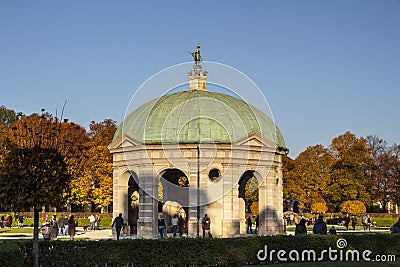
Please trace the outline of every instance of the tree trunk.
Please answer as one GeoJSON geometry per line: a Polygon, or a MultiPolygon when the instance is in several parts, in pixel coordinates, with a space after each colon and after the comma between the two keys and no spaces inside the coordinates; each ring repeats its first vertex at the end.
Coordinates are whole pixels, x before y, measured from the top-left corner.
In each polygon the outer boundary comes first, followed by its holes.
{"type": "Polygon", "coordinates": [[[34,226],[33,245],[33,266],[35,267],[39,267],[39,260],[38,262],[39,254],[39,250],[38,237],[39,233],[38,233],[39,215],[39,211],[35,204],[34,209],[34,226]]]}

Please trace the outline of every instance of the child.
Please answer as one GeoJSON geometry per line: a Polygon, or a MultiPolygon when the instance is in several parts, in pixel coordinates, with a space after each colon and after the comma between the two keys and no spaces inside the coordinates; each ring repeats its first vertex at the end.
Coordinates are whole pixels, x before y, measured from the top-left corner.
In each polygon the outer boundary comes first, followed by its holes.
{"type": "Polygon", "coordinates": [[[129,228],[127,224],[128,223],[125,223],[122,231],[123,233],[123,239],[126,239],[128,234],[129,234],[129,228]]]}

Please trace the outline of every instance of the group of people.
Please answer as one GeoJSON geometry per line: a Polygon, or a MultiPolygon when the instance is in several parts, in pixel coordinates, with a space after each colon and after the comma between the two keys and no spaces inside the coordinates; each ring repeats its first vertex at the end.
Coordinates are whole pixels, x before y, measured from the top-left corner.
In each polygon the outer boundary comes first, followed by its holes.
{"type": "MultiPolygon", "coordinates": [[[[354,231],[358,222],[357,217],[354,215],[350,217],[349,213],[348,215],[347,213],[343,221],[343,224],[346,228],[346,230],[349,230],[349,225],[351,221],[351,225],[353,230],[354,231]]],[[[369,219],[369,214],[368,217],[369,219]]],[[[364,221],[363,224],[364,226],[364,221]]],[[[365,231],[365,228],[364,229],[365,231]]]]}
{"type": "Polygon", "coordinates": [[[252,217],[250,216],[246,219],[246,223],[247,227],[246,230],[247,234],[256,234],[258,233],[259,225],[259,215],[255,216],[252,217]],[[253,221],[254,219],[255,228],[254,232],[253,230],[253,221]]]}
{"type": "Polygon", "coordinates": [[[47,214],[43,219],[43,223],[40,229],[39,229],[42,233],[44,240],[56,240],[58,235],[70,236],[70,240],[74,240],[75,234],[76,232],[77,222],[74,218],[74,215],[72,215],[68,218],[66,215],[61,217],[57,220],[57,216],[55,215],[52,216],[51,221],[50,218],[49,220],[47,214]]]}
{"type": "MultiPolygon", "coordinates": [[[[328,233],[326,222],[324,220],[322,215],[320,215],[313,225],[313,234],[318,234],[325,235],[329,233],[329,234],[334,235],[336,234],[336,230],[334,226],[332,226],[328,233]]],[[[296,223],[295,234],[296,235],[307,234],[307,220],[303,217],[297,225],[296,223]]]]}
{"type": "MultiPolygon", "coordinates": [[[[95,230],[100,230],[99,227],[100,220],[101,220],[99,215],[97,213],[96,217],[92,214],[88,216],[89,222],[89,229],[90,231],[95,230]]],[[[87,230],[87,226],[86,229],[84,230],[87,230]]]]}
{"type": "MultiPolygon", "coordinates": [[[[186,231],[188,227],[188,223],[186,219],[181,215],[179,217],[176,213],[171,219],[171,224],[174,238],[178,236],[178,232],[179,233],[179,237],[183,237],[183,234],[187,232],[186,231]]],[[[161,239],[165,236],[166,223],[162,215],[159,215],[158,220],[158,228],[161,239]]]]}

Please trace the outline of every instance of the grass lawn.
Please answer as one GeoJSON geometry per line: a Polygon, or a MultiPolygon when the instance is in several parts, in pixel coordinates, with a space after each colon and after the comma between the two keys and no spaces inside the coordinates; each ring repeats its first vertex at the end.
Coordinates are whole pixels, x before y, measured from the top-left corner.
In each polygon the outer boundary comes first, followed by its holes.
{"type": "Polygon", "coordinates": [[[0,235],[20,234],[33,234],[33,228],[31,227],[19,228],[13,227],[11,228],[0,228],[0,235]]]}

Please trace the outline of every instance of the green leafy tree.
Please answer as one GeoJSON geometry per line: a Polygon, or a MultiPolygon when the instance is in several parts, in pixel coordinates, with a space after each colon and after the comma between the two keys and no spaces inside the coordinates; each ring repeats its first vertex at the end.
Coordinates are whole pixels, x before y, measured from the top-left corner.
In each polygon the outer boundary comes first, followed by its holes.
{"type": "Polygon", "coordinates": [[[17,113],[13,110],[12,109],[8,109],[4,106],[0,106],[0,124],[10,127],[13,123],[17,121],[19,116],[22,116],[22,113],[17,113]]]}

